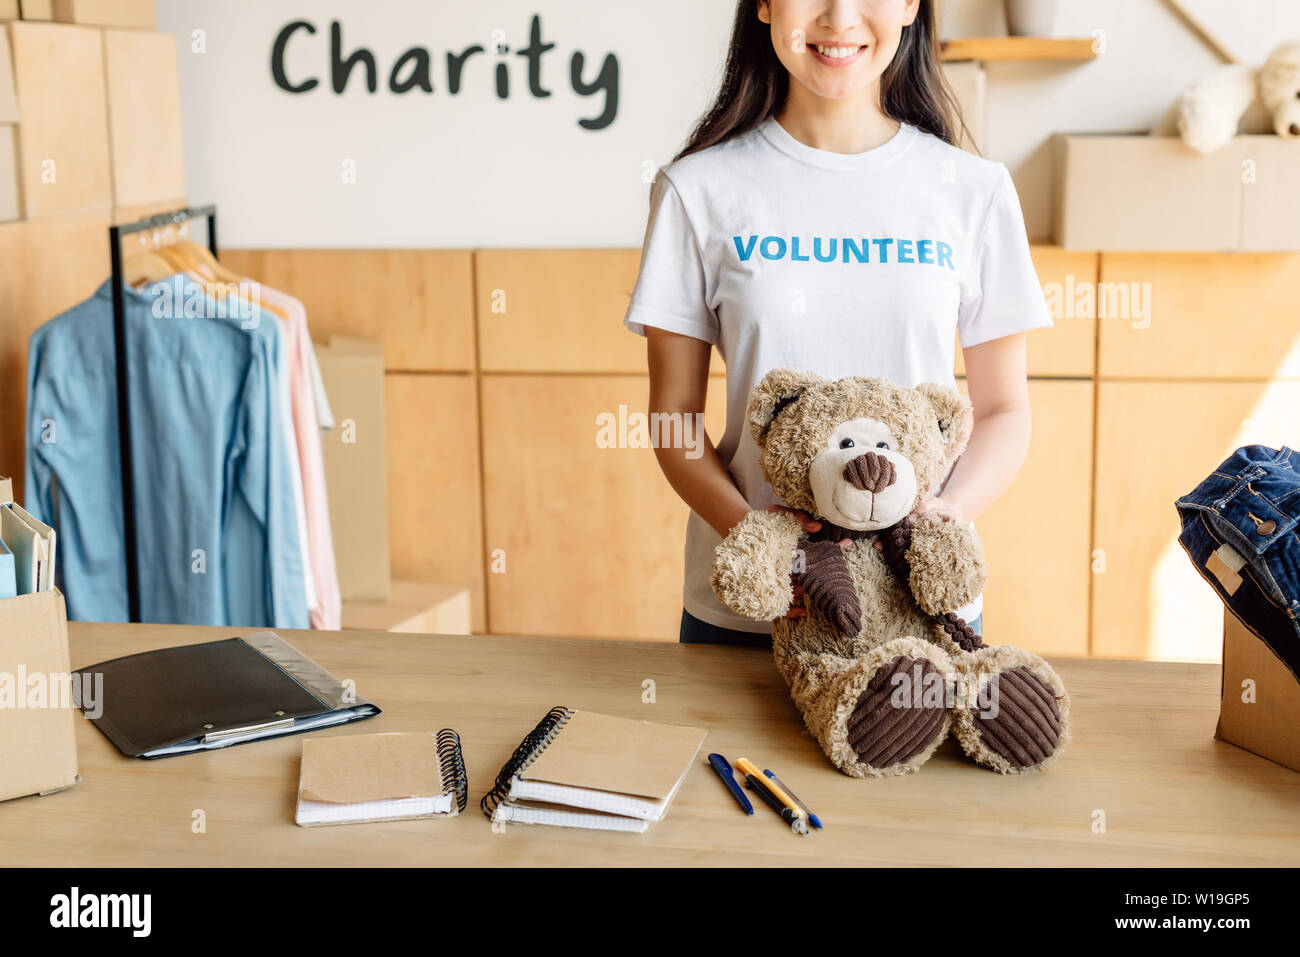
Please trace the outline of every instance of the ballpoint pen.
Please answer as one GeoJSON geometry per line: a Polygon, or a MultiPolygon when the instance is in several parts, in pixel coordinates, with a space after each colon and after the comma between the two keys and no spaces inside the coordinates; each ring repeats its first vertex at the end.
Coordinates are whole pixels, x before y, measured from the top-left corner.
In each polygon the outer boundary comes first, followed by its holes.
{"type": "Polygon", "coordinates": [[[794,792],[769,769],[764,769],[763,774],[786,792],[785,793],[806,813],[810,826],[821,830],[824,826],[820,820],[794,792]]]}
{"type": "Polygon", "coordinates": [[[749,815],[753,815],[753,806],[749,800],[735,780],[733,769],[724,756],[717,753],[711,753],[708,758],[710,764],[745,813],[749,815]]]}
{"type": "Polygon", "coordinates": [[[758,773],[758,769],[747,758],[739,758],[735,765],[745,776],[748,786],[758,794],[791,828],[794,833],[804,835],[809,833],[805,812],[787,795],[781,787],[758,773]]]}

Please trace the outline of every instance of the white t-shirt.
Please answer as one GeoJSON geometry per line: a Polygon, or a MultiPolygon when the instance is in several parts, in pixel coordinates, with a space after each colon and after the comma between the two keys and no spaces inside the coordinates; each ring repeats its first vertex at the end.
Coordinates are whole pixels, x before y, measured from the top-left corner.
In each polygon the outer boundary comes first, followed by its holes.
{"type": "MultiPolygon", "coordinates": [[[[648,325],[715,344],[725,362],[727,378],[727,429],[717,449],[746,500],[757,510],[779,501],[761,474],[757,450],[744,419],[752,389],[771,368],[792,366],[832,379],[849,375],[879,376],[911,388],[925,381],[954,385],[954,340],[959,332],[963,348],[1052,323],[1031,258],[1016,190],[1004,165],[973,156],[905,123],[887,143],[861,154],[839,154],[802,145],[772,118],[747,133],[683,158],[661,170],[654,183],[640,272],[624,325],[643,336],[648,325]]],[[[717,533],[694,512],[686,525],[684,606],[692,615],[713,625],[752,632],[770,632],[770,624],[737,616],[718,601],[709,584],[717,533]]],[[[982,612],[982,595],[957,613],[971,621],[982,612]]]]}

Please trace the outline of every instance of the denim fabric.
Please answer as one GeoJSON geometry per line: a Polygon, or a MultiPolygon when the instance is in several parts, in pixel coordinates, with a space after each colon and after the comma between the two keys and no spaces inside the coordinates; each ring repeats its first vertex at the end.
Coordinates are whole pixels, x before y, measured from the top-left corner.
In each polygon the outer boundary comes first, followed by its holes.
{"type": "MultiPolygon", "coordinates": [[[[771,637],[767,634],[746,632],[719,627],[702,621],[683,609],[679,639],[679,643],[724,644],[771,648],[771,637]]],[[[969,623],[976,634],[982,635],[982,614],[969,623]]]]}
{"type": "Polygon", "coordinates": [[[1300,454],[1284,446],[1278,450],[1258,445],[1240,448],[1194,489],[1175,502],[1183,526],[1179,541],[1196,568],[1235,615],[1262,638],[1300,681],[1300,532],[1296,531],[1300,512],[1300,454]]]}

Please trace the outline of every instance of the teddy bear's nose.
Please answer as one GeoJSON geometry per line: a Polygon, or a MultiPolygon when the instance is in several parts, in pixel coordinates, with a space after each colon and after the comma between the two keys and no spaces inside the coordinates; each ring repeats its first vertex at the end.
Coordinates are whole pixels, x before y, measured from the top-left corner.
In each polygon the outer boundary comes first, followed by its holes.
{"type": "Polygon", "coordinates": [[[1292,123],[1289,127],[1289,133],[1293,136],[1300,137],[1300,124],[1292,123]]]}
{"type": "Polygon", "coordinates": [[[867,451],[851,460],[845,465],[842,472],[843,478],[857,489],[874,493],[880,492],[894,483],[896,479],[896,471],[890,460],[871,451],[867,451]]]}

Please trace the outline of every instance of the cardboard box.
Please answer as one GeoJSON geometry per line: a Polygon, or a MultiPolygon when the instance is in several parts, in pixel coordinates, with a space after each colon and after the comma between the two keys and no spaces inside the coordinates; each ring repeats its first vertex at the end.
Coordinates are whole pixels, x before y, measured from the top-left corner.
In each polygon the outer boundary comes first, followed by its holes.
{"type": "Polygon", "coordinates": [[[1238,136],[1244,147],[1243,166],[1238,170],[1242,180],[1241,233],[1239,248],[1243,251],[1277,251],[1300,250],[1300,142],[1273,136],[1238,136]]]}
{"type": "Polygon", "coordinates": [[[0,20],[7,20],[18,19],[20,16],[20,9],[18,0],[0,0],[0,20]]]}
{"type": "Polygon", "coordinates": [[[18,132],[15,124],[0,124],[0,222],[8,222],[23,219],[21,193],[18,165],[18,132]]]}
{"type": "Polygon", "coordinates": [[[464,587],[401,581],[392,581],[390,598],[387,602],[346,601],[342,609],[342,629],[347,630],[378,631],[421,634],[466,635],[471,634],[471,597],[469,589],[464,587]]]}
{"type": "Polygon", "coordinates": [[[139,30],[106,29],[103,33],[104,59],[115,209],[175,200],[186,195],[176,40],[173,35],[139,30]]]}
{"type": "Polygon", "coordinates": [[[18,21],[8,24],[16,88],[22,119],[19,138],[20,176],[26,218],[30,219],[82,212],[108,211],[112,202],[102,38],[100,30],[85,27],[18,21]]]}
{"type": "Polygon", "coordinates": [[[8,29],[0,25],[0,123],[19,123],[20,115],[15,85],[13,63],[8,29]]]}
{"type": "Polygon", "coordinates": [[[60,22],[96,26],[118,27],[151,30],[156,28],[155,0],[52,0],[53,19],[60,22]]]}
{"type": "Polygon", "coordinates": [[[32,21],[49,21],[53,19],[53,0],[18,0],[22,19],[32,21]]]}
{"type": "Polygon", "coordinates": [[[1228,251],[1238,249],[1240,226],[1242,138],[1207,156],[1198,155],[1175,137],[1142,135],[1120,136],[1056,136],[1054,225],[1056,242],[1066,249],[1142,251],[1228,251]]]}
{"type": "Polygon", "coordinates": [[[960,107],[965,124],[970,137],[962,141],[963,148],[973,152],[981,152],[984,148],[986,136],[986,110],[987,88],[986,70],[981,62],[969,61],[944,63],[942,67],[946,79],[960,107]]]}
{"type": "Polygon", "coordinates": [[[75,707],[81,699],[72,697],[65,603],[58,590],[0,600],[0,801],[37,794],[44,795],[70,787],[79,780],[75,733],[75,707]]]}
{"type": "Polygon", "coordinates": [[[1300,144],[1270,135],[1241,135],[1208,156],[1195,153],[1175,136],[1132,135],[1124,136],[1059,136],[1055,138],[1054,236],[1057,244],[1067,249],[1133,251],[1300,251],[1300,159],[1300,144]]]}
{"type": "Polygon", "coordinates": [[[1225,610],[1221,710],[1215,737],[1300,772],[1300,681],[1271,649],[1268,645],[1229,611],[1225,610]]]}
{"type": "Polygon", "coordinates": [[[335,425],[322,439],[334,549],[342,599],[387,602],[391,595],[388,516],[388,491],[383,347],[378,343],[334,336],[327,346],[316,346],[317,357],[335,425]]]}

